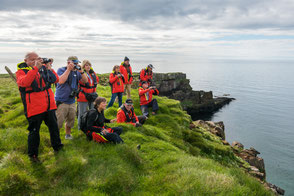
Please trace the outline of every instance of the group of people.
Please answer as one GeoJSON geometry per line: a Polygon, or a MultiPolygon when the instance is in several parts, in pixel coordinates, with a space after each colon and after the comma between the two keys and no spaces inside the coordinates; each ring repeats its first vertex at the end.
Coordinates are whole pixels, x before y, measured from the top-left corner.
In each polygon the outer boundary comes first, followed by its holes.
{"type": "Polygon", "coordinates": [[[85,60],[81,63],[76,56],[72,56],[68,57],[66,66],[59,68],[56,73],[52,68],[53,59],[41,58],[34,51],[26,54],[24,61],[18,64],[16,74],[17,82],[24,107],[24,112],[29,124],[28,128],[29,132],[28,137],[28,154],[32,161],[38,162],[38,151],[40,140],[39,130],[43,120],[49,129],[50,135],[51,145],[56,152],[63,148],[59,132],[65,121],[65,139],[72,139],[71,131],[74,125],[76,114],[78,117],[78,128],[84,132],[89,140],[93,140],[100,143],[112,142],[115,143],[124,143],[120,136],[122,132],[122,127],[109,127],[104,124],[113,122],[124,123],[130,123],[137,127],[142,126],[149,116],[148,108],[152,106],[152,114],[155,115],[158,109],[158,105],[157,100],[152,98],[152,95],[158,95],[159,93],[152,81],[153,77],[153,65],[149,64],[146,68],[141,70],[140,75],[140,86],[138,90],[141,110],[143,115],[137,116],[134,111],[133,102],[131,98],[131,88],[133,80],[133,74],[129,58],[126,56],[120,66],[115,65],[112,72],[109,76],[109,83],[111,87],[112,96],[108,104],[106,99],[98,96],[96,89],[99,79],[92,67],[91,61],[85,60]],[[112,106],[118,97],[119,107],[117,114],[117,118],[111,120],[104,117],[104,110],[112,106]],[[128,97],[123,105],[122,98],[125,91],[128,97]],[[50,85],[56,85],[56,89],[55,96],[50,85]],[[78,103],[76,112],[76,97],[78,103]]]}

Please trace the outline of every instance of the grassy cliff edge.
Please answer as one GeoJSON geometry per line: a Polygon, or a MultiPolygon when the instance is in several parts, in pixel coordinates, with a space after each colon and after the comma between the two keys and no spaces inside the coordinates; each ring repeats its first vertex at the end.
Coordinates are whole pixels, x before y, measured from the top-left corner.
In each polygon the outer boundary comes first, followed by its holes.
{"type": "MultiPolygon", "coordinates": [[[[84,134],[77,130],[76,124],[73,133],[74,138],[72,141],[64,140],[64,129],[60,129],[62,142],[66,145],[64,150],[55,155],[50,145],[50,139],[47,127],[43,124],[40,131],[41,141],[39,152],[42,164],[32,164],[27,157],[27,122],[23,114],[23,106],[16,86],[8,77],[0,76],[0,83],[0,195],[273,195],[273,193],[265,189],[263,185],[244,171],[239,165],[246,167],[246,163],[233,154],[231,147],[223,145],[220,138],[201,128],[190,129],[191,118],[181,107],[179,102],[165,97],[156,97],[159,103],[160,109],[158,115],[150,117],[143,127],[137,128],[130,125],[118,124],[124,128],[122,136],[125,145],[99,144],[87,141],[84,134]],[[142,145],[140,151],[136,148],[138,144],[142,145]]],[[[99,86],[97,90],[99,96],[106,97],[108,101],[111,95],[109,86],[99,86]]],[[[139,99],[137,90],[132,89],[132,94],[135,104],[135,111],[137,115],[141,114],[139,107],[139,99]]],[[[116,104],[105,112],[106,117],[115,118],[118,105],[116,104]]],[[[110,124],[110,126],[116,126],[117,124],[110,124]]]]}

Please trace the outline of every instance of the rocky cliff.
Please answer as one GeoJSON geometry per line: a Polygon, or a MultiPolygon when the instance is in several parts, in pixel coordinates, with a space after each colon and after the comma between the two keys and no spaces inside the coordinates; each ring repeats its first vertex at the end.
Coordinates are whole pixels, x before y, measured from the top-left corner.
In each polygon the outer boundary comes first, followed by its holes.
{"type": "MultiPolygon", "coordinates": [[[[202,119],[210,116],[221,108],[225,105],[231,102],[235,98],[224,97],[220,97],[214,98],[212,91],[204,92],[206,91],[194,91],[190,85],[190,80],[186,78],[186,74],[182,73],[154,73],[154,77],[153,80],[159,91],[161,96],[165,96],[169,98],[179,100],[184,110],[185,110],[192,116],[193,120],[202,119]]],[[[108,74],[99,75],[100,79],[100,84],[104,85],[108,85],[108,74]]],[[[139,74],[134,72],[134,80],[132,88],[138,88],[139,84],[139,74]]]]}
{"type": "MultiPolygon", "coordinates": [[[[244,149],[244,145],[239,142],[235,141],[234,141],[231,146],[232,150],[233,150],[234,154],[241,158],[241,159],[245,161],[250,165],[240,164],[240,168],[244,168],[247,173],[256,178],[268,189],[272,191],[277,195],[284,195],[286,191],[277,186],[266,181],[266,173],[265,168],[264,159],[258,156],[261,153],[252,147],[248,149],[244,149]]],[[[230,145],[225,139],[225,127],[223,122],[222,121],[218,122],[206,121],[201,120],[197,120],[190,124],[190,129],[198,128],[202,128],[206,130],[219,137],[224,145],[230,146],[230,145]]]]}

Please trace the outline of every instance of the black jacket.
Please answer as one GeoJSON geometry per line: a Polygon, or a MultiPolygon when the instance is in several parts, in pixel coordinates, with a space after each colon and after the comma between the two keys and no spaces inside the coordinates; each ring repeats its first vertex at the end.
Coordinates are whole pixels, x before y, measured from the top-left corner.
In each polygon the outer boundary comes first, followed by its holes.
{"type": "Polygon", "coordinates": [[[104,125],[104,123],[110,123],[110,119],[105,118],[104,113],[104,111],[103,110],[100,114],[99,111],[96,109],[92,109],[94,110],[90,110],[87,119],[87,130],[91,131],[92,132],[96,132],[100,133],[103,129],[104,125]]]}

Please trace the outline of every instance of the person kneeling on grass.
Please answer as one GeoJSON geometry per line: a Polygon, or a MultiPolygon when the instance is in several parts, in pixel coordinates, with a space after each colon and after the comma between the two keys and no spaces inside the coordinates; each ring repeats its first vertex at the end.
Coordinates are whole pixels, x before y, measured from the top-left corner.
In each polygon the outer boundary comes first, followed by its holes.
{"type": "Polygon", "coordinates": [[[133,103],[132,99],[127,99],[123,105],[118,109],[117,116],[117,122],[120,123],[128,123],[132,124],[137,127],[142,126],[147,118],[148,117],[141,115],[143,116],[136,116],[135,112],[134,111],[133,103]]]}
{"type": "Polygon", "coordinates": [[[152,107],[152,114],[155,115],[157,110],[158,110],[158,104],[156,99],[152,99],[152,95],[158,95],[159,93],[155,86],[153,86],[149,87],[147,81],[143,81],[142,83],[142,87],[139,87],[139,92],[140,102],[141,110],[144,116],[148,116],[149,115],[148,110],[149,107],[152,107]]]}
{"type": "Polygon", "coordinates": [[[106,108],[107,102],[105,98],[101,97],[98,97],[94,102],[94,109],[92,109],[86,112],[82,115],[81,126],[82,131],[86,133],[87,137],[89,140],[93,140],[99,143],[103,143],[112,142],[116,144],[117,143],[123,143],[123,141],[120,136],[122,132],[122,128],[120,127],[113,127],[111,128],[104,125],[104,123],[112,123],[116,121],[116,119],[111,120],[104,117],[104,111],[106,108]]]}

